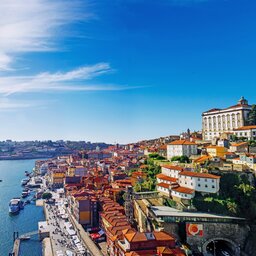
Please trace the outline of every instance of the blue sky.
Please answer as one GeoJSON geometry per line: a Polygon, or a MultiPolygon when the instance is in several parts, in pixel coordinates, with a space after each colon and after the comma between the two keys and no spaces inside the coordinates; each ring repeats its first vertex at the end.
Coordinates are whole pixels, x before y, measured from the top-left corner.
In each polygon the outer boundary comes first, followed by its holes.
{"type": "Polygon", "coordinates": [[[0,16],[0,140],[11,139],[16,140],[51,139],[86,140],[124,143],[173,134],[177,134],[189,128],[193,130],[201,129],[201,112],[214,107],[225,107],[235,104],[243,94],[251,103],[256,103],[256,63],[256,3],[252,0],[116,0],[109,1],[79,0],[24,0],[1,0],[0,16]]]}

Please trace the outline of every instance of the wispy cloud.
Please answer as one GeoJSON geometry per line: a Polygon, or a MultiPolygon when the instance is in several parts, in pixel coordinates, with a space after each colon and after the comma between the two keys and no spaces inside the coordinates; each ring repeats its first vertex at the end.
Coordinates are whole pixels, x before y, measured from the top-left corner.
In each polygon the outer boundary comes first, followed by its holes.
{"type": "Polygon", "coordinates": [[[135,88],[135,87],[122,86],[118,85],[104,84],[96,84],[89,81],[103,74],[109,73],[113,71],[108,63],[99,63],[94,65],[81,67],[65,72],[60,72],[52,73],[46,72],[37,74],[33,76],[10,76],[0,77],[0,94],[7,96],[16,93],[44,92],[59,91],[80,91],[119,90],[123,90],[135,88]]]}
{"type": "Polygon", "coordinates": [[[40,102],[19,100],[15,100],[4,97],[0,98],[0,112],[11,111],[15,111],[20,109],[29,108],[37,106],[43,105],[46,103],[40,102]]]}
{"type": "Polygon", "coordinates": [[[17,76],[14,71],[17,71],[17,61],[27,53],[36,52],[57,51],[62,49],[60,39],[70,36],[70,24],[86,21],[94,16],[89,9],[90,0],[1,0],[0,9],[0,107],[0,111],[7,110],[12,110],[22,108],[29,108],[38,104],[34,102],[16,101],[10,95],[14,94],[42,92],[79,91],[93,91],[122,90],[131,89],[136,87],[123,86],[114,84],[94,83],[93,79],[99,76],[113,71],[108,63],[99,63],[92,65],[75,68],[69,71],[49,72],[43,72],[33,75],[17,76]],[[12,71],[11,73],[5,71],[12,71]]]}
{"type": "Polygon", "coordinates": [[[56,50],[57,46],[56,42],[58,38],[63,37],[65,34],[64,26],[79,21],[84,21],[93,16],[85,5],[89,1],[83,0],[83,2],[76,0],[26,0],[22,1],[18,0],[1,0],[0,15],[0,70],[10,70],[17,55],[30,52],[47,51],[56,50]]]}

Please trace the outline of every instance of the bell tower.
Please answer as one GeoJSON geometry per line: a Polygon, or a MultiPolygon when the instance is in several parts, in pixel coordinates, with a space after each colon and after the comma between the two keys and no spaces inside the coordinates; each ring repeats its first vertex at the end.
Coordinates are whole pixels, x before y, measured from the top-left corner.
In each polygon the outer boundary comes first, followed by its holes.
{"type": "Polygon", "coordinates": [[[238,102],[238,104],[244,105],[248,105],[248,101],[242,96],[238,102]]]}

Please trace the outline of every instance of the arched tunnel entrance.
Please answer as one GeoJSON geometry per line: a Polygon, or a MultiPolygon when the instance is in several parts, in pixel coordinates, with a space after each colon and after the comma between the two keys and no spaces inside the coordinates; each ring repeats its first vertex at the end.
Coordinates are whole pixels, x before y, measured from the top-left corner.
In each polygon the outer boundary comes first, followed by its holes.
{"type": "Polygon", "coordinates": [[[240,249],[238,245],[236,244],[231,240],[223,238],[213,238],[215,239],[208,240],[203,246],[203,254],[207,256],[236,256],[240,255],[240,249]]]}

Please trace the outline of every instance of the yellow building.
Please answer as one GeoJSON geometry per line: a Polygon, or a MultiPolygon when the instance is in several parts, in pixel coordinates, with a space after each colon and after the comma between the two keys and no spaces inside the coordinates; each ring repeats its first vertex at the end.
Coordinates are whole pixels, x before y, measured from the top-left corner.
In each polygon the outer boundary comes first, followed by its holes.
{"type": "Polygon", "coordinates": [[[227,149],[227,148],[220,146],[208,146],[206,149],[207,153],[212,157],[224,157],[225,153],[226,155],[227,149]]]}
{"type": "Polygon", "coordinates": [[[51,184],[53,188],[58,188],[63,187],[65,175],[65,172],[61,171],[53,171],[51,172],[51,176],[50,178],[51,184]]]}

